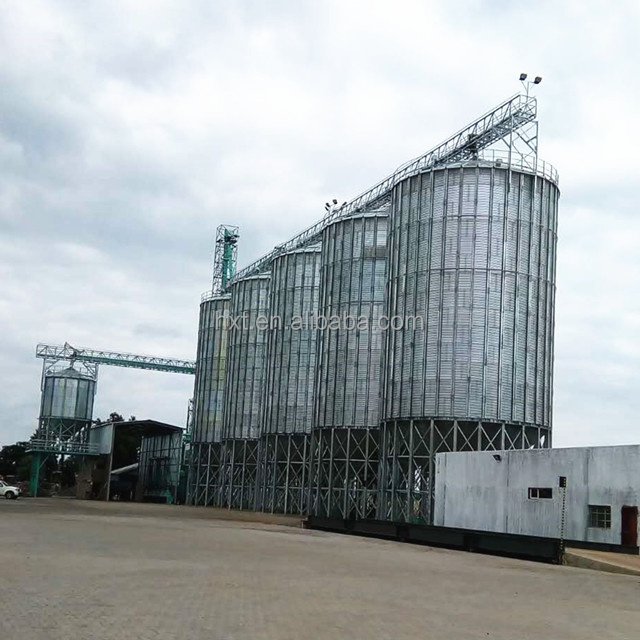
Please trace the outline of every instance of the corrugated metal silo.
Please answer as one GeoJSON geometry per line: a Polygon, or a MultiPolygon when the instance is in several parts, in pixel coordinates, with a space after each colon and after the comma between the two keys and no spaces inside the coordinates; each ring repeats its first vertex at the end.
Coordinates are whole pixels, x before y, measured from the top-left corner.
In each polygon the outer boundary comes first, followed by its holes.
{"type": "Polygon", "coordinates": [[[58,418],[83,421],[91,420],[92,416],[96,383],[95,379],[76,370],[72,365],[61,370],[44,375],[41,411],[41,418],[58,418]]]}
{"type": "Polygon", "coordinates": [[[261,448],[262,475],[259,500],[262,509],[267,511],[303,513],[306,503],[304,487],[307,479],[307,458],[312,420],[316,366],[316,330],[314,320],[318,312],[321,250],[319,244],[277,256],[271,265],[270,302],[271,325],[268,334],[267,363],[263,409],[261,448]]]}
{"type": "Polygon", "coordinates": [[[387,259],[387,210],[359,214],[333,223],[323,231],[318,346],[318,364],[312,445],[311,484],[311,511],[318,515],[371,516],[375,509],[377,478],[381,359],[383,342],[379,321],[384,312],[387,259]]]}
{"type": "Polygon", "coordinates": [[[381,518],[430,520],[434,454],[440,451],[523,448],[550,446],[558,192],[556,172],[547,165],[536,175],[526,170],[509,170],[506,165],[482,160],[433,170],[400,182],[393,191],[389,238],[390,256],[388,316],[400,318],[387,332],[381,459],[381,518]]]}
{"type": "Polygon", "coordinates": [[[199,505],[210,505],[216,501],[215,497],[219,487],[219,474],[221,458],[222,426],[227,369],[227,351],[230,305],[231,295],[214,296],[208,295],[203,300],[200,306],[200,314],[194,390],[194,410],[191,453],[191,503],[199,505]]]}
{"type": "Polygon", "coordinates": [[[94,375],[86,374],[71,366],[46,372],[43,379],[39,425],[36,439],[51,442],[67,441],[79,444],[88,442],[88,431],[91,424],[96,386],[96,379],[94,375]]]}
{"type": "Polygon", "coordinates": [[[237,508],[253,509],[255,505],[258,458],[258,440],[260,435],[261,405],[265,379],[267,332],[264,328],[264,322],[269,320],[269,290],[271,275],[267,273],[251,276],[233,283],[230,288],[231,298],[230,324],[228,338],[227,371],[222,435],[223,439],[223,473],[221,495],[221,504],[237,508]]]}

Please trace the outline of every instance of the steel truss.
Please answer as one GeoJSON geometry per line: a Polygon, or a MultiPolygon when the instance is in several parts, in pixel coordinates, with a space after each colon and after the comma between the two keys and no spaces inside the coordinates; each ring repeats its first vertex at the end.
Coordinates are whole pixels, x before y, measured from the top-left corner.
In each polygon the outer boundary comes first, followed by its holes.
{"type": "Polygon", "coordinates": [[[219,504],[219,499],[221,477],[222,443],[193,443],[191,447],[190,488],[189,503],[198,506],[213,506],[219,504]]]}
{"type": "Polygon", "coordinates": [[[306,513],[308,490],[307,484],[308,476],[308,457],[310,434],[290,433],[288,434],[268,434],[261,437],[260,444],[260,471],[258,484],[257,509],[267,512],[301,514],[306,513]]]}
{"type": "Polygon", "coordinates": [[[311,437],[309,492],[309,511],[312,515],[346,518],[375,518],[378,493],[378,478],[379,428],[358,428],[330,427],[313,429],[311,437]]]}
{"type": "Polygon", "coordinates": [[[216,234],[213,267],[212,292],[218,295],[225,289],[234,274],[237,260],[237,247],[239,236],[239,228],[236,226],[220,225],[217,229],[216,234]]]}
{"type": "Polygon", "coordinates": [[[495,143],[502,141],[508,146],[508,164],[537,171],[537,102],[535,97],[520,94],[516,94],[480,117],[428,152],[404,164],[382,181],[347,203],[334,209],[321,220],[235,274],[231,282],[236,281],[265,270],[278,255],[302,247],[318,240],[324,228],[339,218],[348,217],[371,207],[384,205],[390,198],[390,194],[395,185],[409,177],[423,172],[435,167],[478,158],[480,152],[495,143]]]}
{"type": "Polygon", "coordinates": [[[434,496],[434,476],[435,454],[442,452],[465,451],[481,451],[544,448],[550,447],[551,429],[523,424],[514,424],[494,422],[425,419],[421,420],[400,420],[388,421],[381,426],[380,465],[380,492],[378,508],[378,518],[384,520],[415,522],[432,524],[434,496]]]}
{"type": "Polygon", "coordinates": [[[68,361],[72,364],[76,362],[88,363],[95,365],[104,364],[108,365],[185,374],[195,374],[195,361],[157,357],[93,349],[75,348],[65,342],[65,346],[56,345],[38,344],[36,348],[36,357],[45,359],[45,367],[62,360],[68,361]]]}
{"type": "MultiPolygon", "coordinates": [[[[80,449],[88,447],[91,420],[73,418],[51,417],[40,417],[38,429],[30,444],[31,450],[48,451],[54,453],[68,453],[62,450],[67,446],[69,454],[76,453],[73,449],[80,449]]],[[[82,455],[88,451],[81,451],[82,455]]]]}
{"type": "Polygon", "coordinates": [[[232,509],[249,510],[255,510],[256,506],[259,460],[259,439],[229,439],[222,442],[219,497],[215,505],[232,509]]]}

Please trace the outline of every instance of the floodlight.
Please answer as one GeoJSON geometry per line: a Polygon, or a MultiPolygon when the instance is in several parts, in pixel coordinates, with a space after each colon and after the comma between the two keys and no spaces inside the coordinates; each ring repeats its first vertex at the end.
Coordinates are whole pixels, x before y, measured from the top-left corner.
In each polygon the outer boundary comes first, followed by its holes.
{"type": "Polygon", "coordinates": [[[527,77],[527,74],[525,73],[521,73],[520,76],[520,81],[525,81],[527,77]]]}
{"type": "Polygon", "coordinates": [[[542,77],[538,76],[534,78],[534,84],[540,84],[541,80],[542,82],[542,77]]]}
{"type": "Polygon", "coordinates": [[[338,204],[337,198],[336,200],[334,197],[333,202],[333,204],[336,205],[338,204]]]}

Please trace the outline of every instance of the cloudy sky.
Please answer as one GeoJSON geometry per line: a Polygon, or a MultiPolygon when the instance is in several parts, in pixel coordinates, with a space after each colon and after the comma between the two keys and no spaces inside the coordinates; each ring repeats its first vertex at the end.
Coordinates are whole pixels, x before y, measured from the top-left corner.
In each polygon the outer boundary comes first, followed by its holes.
{"type": "MultiPolygon", "coordinates": [[[[555,372],[555,445],[640,443],[640,201],[638,195],[640,8],[638,2],[461,0],[455,2],[349,0],[127,1],[0,1],[0,445],[31,436],[37,421],[41,366],[33,355],[38,341],[188,358],[195,357],[199,294],[210,287],[213,238],[218,223],[235,223],[241,228],[240,267],[320,217],[327,198],[349,199],[516,91],[520,71],[544,76],[539,91],[542,157],[558,167],[561,182],[555,372]]],[[[95,415],[105,417],[111,410],[182,424],[194,380],[188,376],[101,367],[95,415]]]]}

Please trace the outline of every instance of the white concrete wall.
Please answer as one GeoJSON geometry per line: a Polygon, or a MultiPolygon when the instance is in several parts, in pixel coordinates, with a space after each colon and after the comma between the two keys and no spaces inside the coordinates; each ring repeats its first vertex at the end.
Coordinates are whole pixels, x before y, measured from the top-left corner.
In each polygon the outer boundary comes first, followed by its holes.
{"type": "Polygon", "coordinates": [[[556,537],[560,535],[562,492],[558,485],[559,476],[567,476],[565,537],[569,539],[621,544],[621,506],[640,506],[640,445],[627,446],[488,452],[443,453],[436,456],[434,525],[512,533],[556,537]],[[611,506],[611,529],[589,528],[588,523],[588,504],[611,506]],[[528,487],[552,487],[553,499],[529,500],[528,487]],[[494,459],[495,453],[501,455],[501,462],[494,459]]]}

